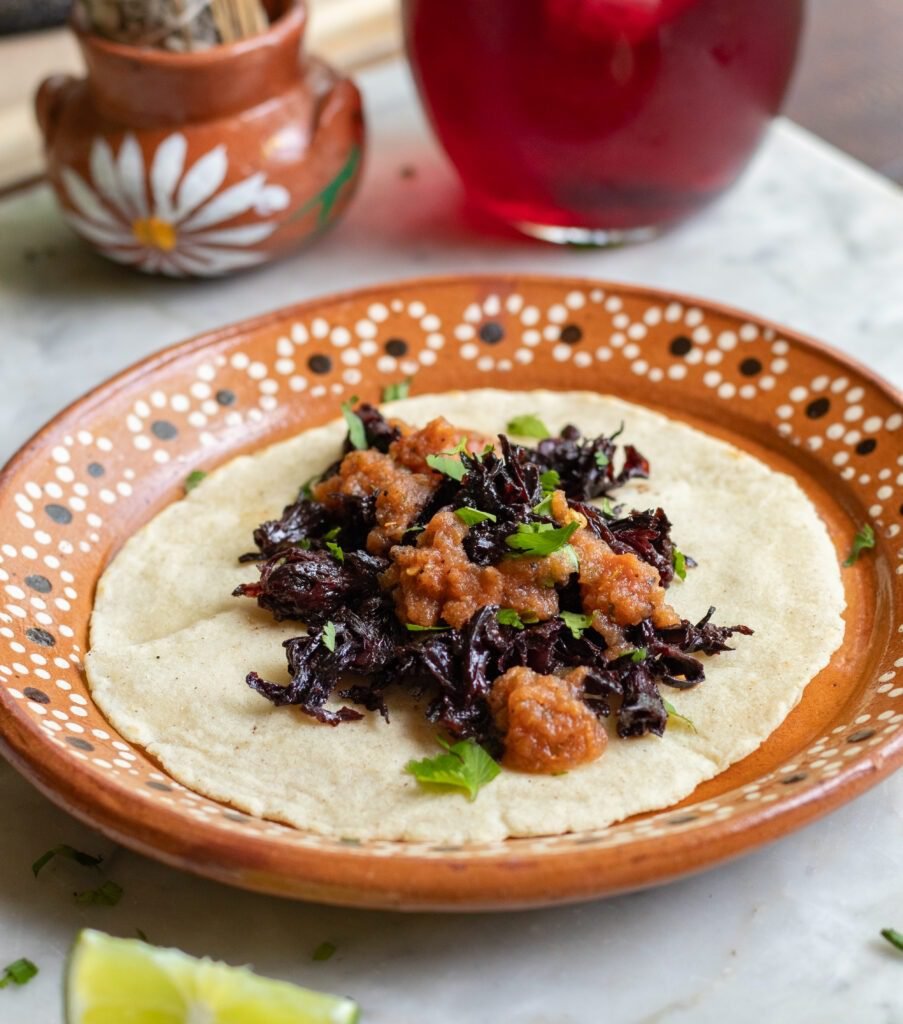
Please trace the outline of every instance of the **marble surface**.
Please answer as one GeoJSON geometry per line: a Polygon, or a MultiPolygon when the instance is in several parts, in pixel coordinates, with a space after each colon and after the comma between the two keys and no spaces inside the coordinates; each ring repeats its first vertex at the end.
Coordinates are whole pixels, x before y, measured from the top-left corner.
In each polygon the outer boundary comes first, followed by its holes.
{"type": "MultiPolygon", "coordinates": [[[[0,1024],[58,1024],[63,957],[78,928],[93,925],[125,936],[141,928],[153,942],[254,965],[265,973],[350,995],[362,1002],[366,1024],[587,1024],[676,1024],[730,1021],[903,1023],[903,957],[877,935],[888,924],[903,929],[903,777],[899,774],[817,824],[727,866],[658,890],[567,908],[476,917],[357,912],[278,901],[195,879],[118,848],[58,810],[0,762],[0,967],[22,955],[35,960],[42,972],[26,988],[0,990],[0,1024]],[[92,885],[92,876],[69,862],[54,863],[35,881],[29,866],[44,850],[61,842],[107,856],[108,872],[126,891],[117,908],[79,907],[70,893],[92,885]],[[324,939],[339,947],[329,962],[312,963],[311,952],[324,939]]],[[[196,332],[311,296],[395,277],[477,270],[514,270],[591,276],[672,287],[750,309],[843,348],[899,385],[903,382],[903,204],[896,188],[788,123],[778,123],[738,188],[695,221],[650,245],[614,251],[553,250],[488,227],[464,212],[453,176],[426,132],[403,68],[394,64],[362,75],[373,136],[365,184],[346,221],[314,249],[274,267],[225,282],[193,284],[142,279],[88,254],[65,229],[44,186],[0,202],[0,460],[63,405],[136,358],[196,332]]]]}

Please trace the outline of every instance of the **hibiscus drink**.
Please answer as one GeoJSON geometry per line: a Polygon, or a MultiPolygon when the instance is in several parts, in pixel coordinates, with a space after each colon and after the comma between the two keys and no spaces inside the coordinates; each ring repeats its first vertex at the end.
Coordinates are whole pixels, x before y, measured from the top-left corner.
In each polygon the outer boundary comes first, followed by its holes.
{"type": "Polygon", "coordinates": [[[457,169],[472,200],[503,219],[549,240],[600,243],[641,237],[681,219],[720,194],[739,175],[783,98],[794,61],[802,18],[802,0],[458,0],[404,0],[408,52],[421,95],[441,143],[457,169]]]}

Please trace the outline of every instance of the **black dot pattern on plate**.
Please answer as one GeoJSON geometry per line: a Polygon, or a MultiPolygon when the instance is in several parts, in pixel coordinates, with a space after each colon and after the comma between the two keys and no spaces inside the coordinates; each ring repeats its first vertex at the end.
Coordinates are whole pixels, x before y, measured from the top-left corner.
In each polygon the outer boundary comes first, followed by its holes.
{"type": "Polygon", "coordinates": [[[877,446],[877,441],[873,438],[865,438],[856,444],[855,449],[858,455],[867,455],[873,452],[877,446]]]}
{"type": "Polygon", "coordinates": [[[573,345],[579,343],[583,337],[582,329],[577,325],[572,323],[566,325],[561,331],[560,336],[560,340],[565,343],[573,345]]]}
{"type": "Polygon", "coordinates": [[[26,687],[23,691],[25,697],[40,704],[46,704],[50,703],[50,697],[43,691],[34,687],[26,687]]]}
{"type": "Polygon", "coordinates": [[[223,811],[223,817],[233,822],[244,823],[246,820],[245,816],[233,811],[223,811]]]}
{"type": "Polygon", "coordinates": [[[25,634],[28,639],[39,646],[48,647],[56,646],[56,639],[52,634],[45,630],[39,627],[31,627],[27,629],[25,634]]]}
{"type": "Polygon", "coordinates": [[[87,473],[93,478],[98,478],[104,476],[106,471],[103,465],[97,462],[93,462],[87,465],[87,473]]]}
{"type": "Polygon", "coordinates": [[[857,743],[862,742],[874,736],[875,732],[874,728],[864,728],[853,733],[847,738],[847,742],[852,743],[857,743]]]}
{"type": "Polygon", "coordinates": [[[44,576],[36,574],[27,576],[24,582],[29,588],[39,593],[50,593],[52,590],[52,583],[44,576]]]}
{"type": "Polygon", "coordinates": [[[328,355],[322,354],[315,354],[308,358],[307,364],[311,372],[322,375],[329,373],[332,367],[332,360],[328,355]]]}
{"type": "Polygon", "coordinates": [[[750,357],[741,361],[739,368],[741,374],[748,377],[754,376],[760,373],[763,368],[762,363],[756,358],[750,357]]]}
{"type": "Polygon", "coordinates": [[[495,321],[487,321],[480,326],[478,333],[481,340],[488,344],[496,344],[502,341],[505,335],[501,324],[495,321]]]}
{"type": "Polygon", "coordinates": [[[230,406],[234,404],[236,399],[235,393],[229,389],[221,389],[216,392],[215,398],[217,403],[222,406],[230,406]]]}
{"type": "Polygon", "coordinates": [[[586,835],[588,836],[583,836],[573,839],[573,845],[591,845],[599,842],[601,838],[597,835],[586,835]]]}
{"type": "Polygon", "coordinates": [[[677,336],[671,342],[669,347],[672,354],[681,357],[689,353],[693,347],[693,343],[691,339],[685,336],[677,336]]]}
{"type": "Polygon", "coordinates": [[[44,512],[55,522],[61,525],[68,525],[72,520],[72,514],[70,510],[64,506],[52,503],[45,506],[44,512]]]}
{"type": "Polygon", "coordinates": [[[94,746],[86,740],[77,737],[67,736],[66,741],[69,745],[79,750],[89,752],[94,751],[94,746]]]}
{"type": "Polygon", "coordinates": [[[798,783],[805,780],[807,777],[807,772],[797,772],[779,781],[784,785],[788,785],[798,783]]]}
{"type": "Polygon", "coordinates": [[[156,420],[151,425],[151,432],[159,439],[165,441],[174,439],[178,434],[178,428],[170,422],[165,420],[156,420]]]}
{"type": "Polygon", "coordinates": [[[806,407],[806,416],[811,419],[817,419],[826,415],[830,408],[830,400],[826,397],[821,397],[810,401],[806,407]]]}
{"type": "Polygon", "coordinates": [[[167,784],[152,780],[151,780],[146,783],[148,788],[163,792],[172,792],[171,787],[167,784]]]}
{"type": "Polygon", "coordinates": [[[667,824],[672,826],[676,826],[690,823],[697,820],[698,815],[694,814],[687,814],[668,819],[667,824]]]}
{"type": "Polygon", "coordinates": [[[394,357],[402,357],[408,353],[408,344],[405,340],[398,338],[389,338],[384,345],[384,349],[387,354],[394,357]]]}

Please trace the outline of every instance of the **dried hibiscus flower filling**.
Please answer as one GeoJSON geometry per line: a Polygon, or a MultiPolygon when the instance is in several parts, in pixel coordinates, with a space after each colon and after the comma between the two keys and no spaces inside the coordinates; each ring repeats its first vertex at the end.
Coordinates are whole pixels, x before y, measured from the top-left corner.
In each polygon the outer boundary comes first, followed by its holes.
{"type": "Polygon", "coordinates": [[[425,702],[426,716],[456,740],[473,739],[510,768],[531,772],[559,773],[602,756],[609,738],[601,720],[612,716],[618,738],[664,734],[669,717],[660,687],[691,688],[705,680],[704,664],[694,655],[727,652],[730,635],[752,633],[746,626],[720,627],[711,623],[712,608],[697,624],[682,619],[667,601],[667,587],[693,563],[674,548],[669,520],[661,509],[626,513],[607,496],[629,478],[649,476],[649,462],[629,444],[615,474],[616,435],[585,439],[573,425],[531,448],[512,443],[504,434],[493,441],[437,418],[420,429],[385,419],[374,406],[343,407],[349,429],[342,458],[305,487],[278,520],[263,523],[253,532],[257,550],[241,558],[259,562],[260,580],[238,586],[234,595],[254,598],[278,620],[298,620],[308,632],[285,642],[290,681],[286,687],[249,673],[246,683],[276,705],[291,705],[332,726],[363,717],[353,705],[389,717],[391,691],[403,691],[425,702]],[[335,694],[348,703],[337,709],[326,704],[335,694]]]}

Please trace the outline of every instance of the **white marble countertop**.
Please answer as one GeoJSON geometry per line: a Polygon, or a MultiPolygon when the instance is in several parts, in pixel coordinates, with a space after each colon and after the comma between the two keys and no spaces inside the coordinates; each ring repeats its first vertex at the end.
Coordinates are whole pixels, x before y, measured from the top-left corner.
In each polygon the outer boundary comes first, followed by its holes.
{"type": "MultiPolygon", "coordinates": [[[[57,1024],[61,1020],[60,979],[67,949],[79,927],[93,926],[127,936],[140,927],[152,941],[255,966],[262,972],[353,996],[363,1005],[365,1024],[674,1024],[737,1021],[903,1023],[903,957],[877,935],[883,926],[903,927],[903,774],[891,779],[817,824],[730,865],[662,889],[568,908],[477,917],[358,912],[280,901],[197,880],[121,849],[69,818],[0,762],[0,967],[23,955],[38,963],[41,974],[24,988],[0,990],[0,1024],[57,1024]],[[109,872],[126,890],[117,908],[77,907],[70,892],[89,883],[74,864],[56,863],[34,880],[29,866],[42,852],[61,842],[108,856],[109,872]],[[339,947],[329,962],[313,963],[310,952],[324,939],[339,947]]],[[[903,379],[903,201],[895,187],[789,124],[778,122],[745,178],[729,196],[696,220],[655,243],[616,251],[556,250],[478,227],[462,215],[455,179],[426,133],[403,68],[394,64],[362,75],[372,133],[365,184],[345,222],[312,249],[274,267],[224,282],[191,284],[144,279],[87,254],[63,225],[44,186],[0,202],[0,460],[64,404],[140,356],[199,331],[325,292],[402,276],[478,270],[515,270],[592,276],[671,287],[747,308],[849,351],[900,386],[903,379]]]]}

